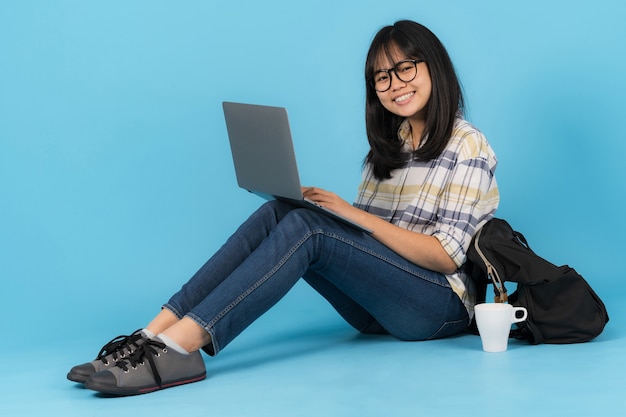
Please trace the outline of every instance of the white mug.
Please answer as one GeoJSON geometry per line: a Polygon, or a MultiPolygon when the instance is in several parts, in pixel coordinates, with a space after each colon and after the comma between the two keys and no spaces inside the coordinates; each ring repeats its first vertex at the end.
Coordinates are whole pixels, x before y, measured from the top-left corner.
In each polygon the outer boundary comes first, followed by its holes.
{"type": "Polygon", "coordinates": [[[475,305],[475,316],[477,325],[481,339],[483,350],[486,352],[503,352],[507,350],[509,334],[513,323],[517,323],[526,320],[528,314],[526,308],[522,307],[515,307],[509,304],[499,303],[484,303],[475,305]],[[517,312],[522,312],[522,317],[517,317],[517,312]]]}

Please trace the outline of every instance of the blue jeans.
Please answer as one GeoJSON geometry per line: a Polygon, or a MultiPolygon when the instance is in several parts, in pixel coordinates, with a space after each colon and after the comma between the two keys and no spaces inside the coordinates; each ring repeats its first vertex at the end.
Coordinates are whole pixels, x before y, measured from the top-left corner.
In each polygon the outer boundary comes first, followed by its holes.
{"type": "Polygon", "coordinates": [[[361,333],[390,334],[402,340],[424,340],[444,337],[462,332],[468,326],[468,314],[460,299],[452,290],[444,275],[420,267],[406,260],[369,235],[312,210],[294,207],[278,201],[272,201],[265,204],[252,214],[228,240],[164,307],[180,318],[186,316],[194,320],[211,335],[212,344],[203,348],[208,354],[215,355],[247,327],[280,300],[302,277],[333,306],[346,321],[361,333]]]}

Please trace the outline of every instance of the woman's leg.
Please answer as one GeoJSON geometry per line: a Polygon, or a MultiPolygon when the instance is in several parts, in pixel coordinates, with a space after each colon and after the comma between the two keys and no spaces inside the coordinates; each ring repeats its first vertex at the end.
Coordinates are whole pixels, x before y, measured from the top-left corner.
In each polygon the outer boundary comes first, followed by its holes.
{"type": "Polygon", "coordinates": [[[271,232],[286,214],[293,210],[293,206],[277,201],[271,201],[264,204],[245,221],[226,242],[192,277],[167,303],[168,309],[180,319],[198,304],[248,258],[271,232]]]}
{"type": "Polygon", "coordinates": [[[395,266],[390,268],[388,274],[379,275],[373,272],[362,275],[362,279],[352,280],[337,279],[335,275],[325,275],[310,271],[303,277],[312,287],[326,299],[347,322],[360,332],[367,334],[390,334],[400,339],[413,341],[440,338],[460,333],[465,330],[469,322],[467,311],[459,298],[452,290],[447,282],[434,280],[428,277],[433,271],[423,270],[424,276],[417,271],[394,270],[395,266]]]}
{"type": "Polygon", "coordinates": [[[253,252],[287,213],[295,208],[293,206],[277,201],[270,201],[262,206],[245,221],[227,241],[194,275],[168,303],[168,308],[164,308],[145,328],[154,334],[163,333],[177,342],[180,346],[189,351],[194,351],[210,343],[210,336],[193,321],[183,316],[218,285],[239,265],[253,252]]]}
{"type": "Polygon", "coordinates": [[[331,284],[326,286],[330,290],[314,285],[347,319],[361,331],[386,331],[403,340],[420,340],[448,335],[463,330],[467,324],[467,312],[443,275],[417,267],[396,254],[370,236],[335,221],[322,214],[306,209],[297,209],[291,211],[278,223],[267,237],[234,271],[185,315],[210,334],[212,343],[204,348],[210,354],[216,354],[250,324],[282,298],[301,276],[305,276],[310,283],[323,278],[331,284]],[[359,313],[350,313],[335,300],[339,297],[343,298],[342,303],[351,300],[350,308],[359,313]]]}
{"type": "Polygon", "coordinates": [[[144,328],[152,334],[156,335],[164,331],[169,328],[175,324],[180,320],[175,314],[170,311],[166,309],[162,309],[156,317],[144,328]]]}
{"type": "Polygon", "coordinates": [[[344,319],[353,327],[361,333],[370,334],[389,334],[389,332],[362,306],[357,303],[323,276],[313,271],[309,271],[302,277],[309,285],[325,298],[344,319]]]}

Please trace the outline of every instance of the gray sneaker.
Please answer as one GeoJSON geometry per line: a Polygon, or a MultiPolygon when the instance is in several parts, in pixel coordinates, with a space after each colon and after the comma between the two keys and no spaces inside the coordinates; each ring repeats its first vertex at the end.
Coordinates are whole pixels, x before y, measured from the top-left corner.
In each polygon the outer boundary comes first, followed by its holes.
{"type": "Polygon", "coordinates": [[[136,351],[144,342],[147,338],[140,329],[129,335],[121,335],[113,339],[102,347],[95,360],[79,365],[73,367],[67,375],[67,379],[74,382],[83,383],[93,374],[102,370],[108,369],[114,366],[117,361],[125,358],[136,351]]]}
{"type": "Polygon", "coordinates": [[[92,390],[107,394],[124,396],[142,394],[179,385],[195,382],[205,379],[206,375],[205,364],[199,351],[183,354],[169,348],[158,338],[146,340],[132,355],[120,361],[112,368],[92,374],[85,383],[85,387],[92,390]]]}

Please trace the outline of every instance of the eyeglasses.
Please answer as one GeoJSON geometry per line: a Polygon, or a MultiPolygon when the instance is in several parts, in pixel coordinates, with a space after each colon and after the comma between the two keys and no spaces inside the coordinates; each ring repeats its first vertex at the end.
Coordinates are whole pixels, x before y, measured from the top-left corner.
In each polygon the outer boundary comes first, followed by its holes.
{"type": "Polygon", "coordinates": [[[425,61],[423,60],[404,60],[397,63],[393,68],[378,70],[374,74],[370,79],[370,82],[373,88],[378,92],[384,92],[390,89],[392,81],[391,72],[393,71],[398,79],[403,82],[411,82],[417,75],[417,64],[425,61]]]}

